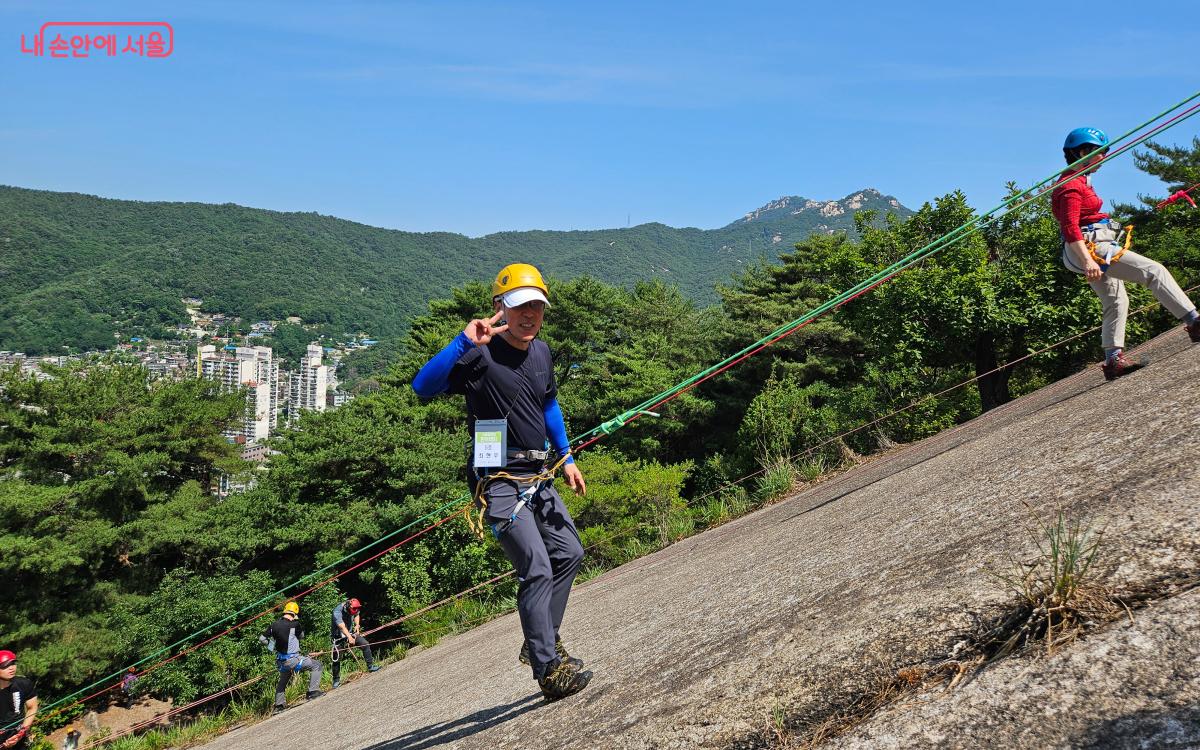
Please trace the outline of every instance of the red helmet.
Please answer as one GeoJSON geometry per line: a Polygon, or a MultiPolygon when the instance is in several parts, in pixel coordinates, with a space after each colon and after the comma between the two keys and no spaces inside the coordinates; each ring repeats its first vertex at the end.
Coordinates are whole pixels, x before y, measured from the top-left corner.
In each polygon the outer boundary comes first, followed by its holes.
{"type": "Polygon", "coordinates": [[[5,668],[12,662],[16,661],[17,658],[14,652],[7,650],[0,650],[0,668],[5,668]]]}
{"type": "Polygon", "coordinates": [[[360,610],[362,606],[360,601],[356,598],[351,598],[348,602],[348,608],[351,613],[356,613],[360,610]]]}

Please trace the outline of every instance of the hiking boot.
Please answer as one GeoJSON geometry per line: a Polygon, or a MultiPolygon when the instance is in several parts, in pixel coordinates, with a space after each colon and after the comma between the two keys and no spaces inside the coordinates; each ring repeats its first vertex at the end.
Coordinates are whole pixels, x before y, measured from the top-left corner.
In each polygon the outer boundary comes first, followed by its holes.
{"type": "MultiPolygon", "coordinates": [[[[566,650],[561,638],[556,638],[555,651],[560,660],[572,663],[577,668],[583,668],[583,660],[571,656],[566,650]]],[[[531,663],[529,649],[529,643],[525,640],[519,653],[518,659],[520,663],[528,665],[531,663]]]]}
{"type": "Polygon", "coordinates": [[[336,689],[341,686],[340,685],[340,680],[333,680],[331,689],[336,689]]]}
{"type": "Polygon", "coordinates": [[[556,701],[579,692],[586,687],[593,675],[591,671],[582,671],[572,663],[566,661],[562,661],[538,681],[544,698],[548,702],[556,701]]]}
{"type": "Polygon", "coordinates": [[[1196,320],[1189,324],[1185,325],[1185,329],[1193,343],[1200,343],[1200,317],[1196,320]]]}
{"type": "Polygon", "coordinates": [[[326,694],[325,692],[320,690],[316,690],[314,691],[308,691],[306,694],[306,699],[310,700],[318,698],[326,694]]]}
{"type": "Polygon", "coordinates": [[[287,708],[286,704],[281,705],[277,704],[273,706],[272,713],[273,715],[282,713],[287,708]]]}
{"type": "Polygon", "coordinates": [[[1110,381],[1142,368],[1148,363],[1145,361],[1137,361],[1126,358],[1123,352],[1122,352],[1104,362],[1101,368],[1106,379],[1110,381]]]}
{"type": "Polygon", "coordinates": [[[372,665],[367,668],[368,673],[373,673],[379,671],[382,667],[378,665],[372,665]]]}

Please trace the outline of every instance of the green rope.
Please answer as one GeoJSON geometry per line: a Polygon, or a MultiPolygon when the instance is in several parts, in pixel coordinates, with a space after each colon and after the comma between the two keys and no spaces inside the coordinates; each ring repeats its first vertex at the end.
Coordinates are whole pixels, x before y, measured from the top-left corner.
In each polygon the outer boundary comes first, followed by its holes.
{"type": "MultiPolygon", "coordinates": [[[[641,409],[634,409],[623,413],[599,425],[594,431],[598,430],[606,435],[611,434],[638,416],[647,415],[656,417],[661,415],[654,412],[641,409]]],[[[578,440],[585,436],[580,436],[578,440]]]]}
{"type": "MultiPolygon", "coordinates": [[[[1090,158],[1090,153],[1025,190],[1009,198],[989,211],[966,222],[955,229],[916,250],[851,288],[839,294],[798,318],[777,328],[756,341],[706,369],[644,401],[633,408],[579,436],[575,440],[582,440],[598,433],[610,434],[626,424],[637,412],[651,408],[680,393],[746,354],[826,313],[856,295],[896,274],[910,266],[974,234],[1003,217],[1027,205],[1041,195],[1030,195],[1067,171],[1090,158]]],[[[1200,96],[1200,91],[1126,132],[1111,142],[1110,147],[1124,140],[1148,125],[1185,106],[1200,96]]],[[[1139,145],[1157,133],[1149,133],[1133,141],[1128,148],[1139,145]]],[[[1158,133],[1163,132],[1197,113],[1190,113],[1158,133]]]]}

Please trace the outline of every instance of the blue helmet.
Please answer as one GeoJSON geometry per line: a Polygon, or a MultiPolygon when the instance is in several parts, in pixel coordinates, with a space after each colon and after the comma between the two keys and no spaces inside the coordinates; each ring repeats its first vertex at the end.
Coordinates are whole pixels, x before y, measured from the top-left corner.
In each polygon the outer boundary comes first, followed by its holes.
{"type": "Polygon", "coordinates": [[[1086,144],[1094,145],[1100,148],[1105,148],[1109,146],[1109,140],[1106,134],[1100,129],[1091,127],[1083,127],[1072,130],[1067,134],[1063,149],[1074,149],[1086,144]]]}

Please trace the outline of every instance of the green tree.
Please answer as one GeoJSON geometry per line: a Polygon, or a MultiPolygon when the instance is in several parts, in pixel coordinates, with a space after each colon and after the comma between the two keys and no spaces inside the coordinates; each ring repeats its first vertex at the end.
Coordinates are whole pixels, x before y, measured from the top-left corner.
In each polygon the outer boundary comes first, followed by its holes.
{"type": "Polygon", "coordinates": [[[178,528],[187,522],[173,512],[159,513],[159,506],[178,508],[195,504],[217,470],[235,470],[242,465],[235,449],[220,432],[240,415],[245,402],[240,394],[221,394],[213,383],[202,381],[151,381],[143,368],[120,366],[50,368],[48,379],[22,376],[15,367],[0,374],[0,575],[6,580],[7,605],[0,615],[0,625],[51,689],[93,678],[121,651],[121,640],[111,632],[113,616],[133,598],[154,590],[164,570],[178,565],[188,556],[178,528]]]}

